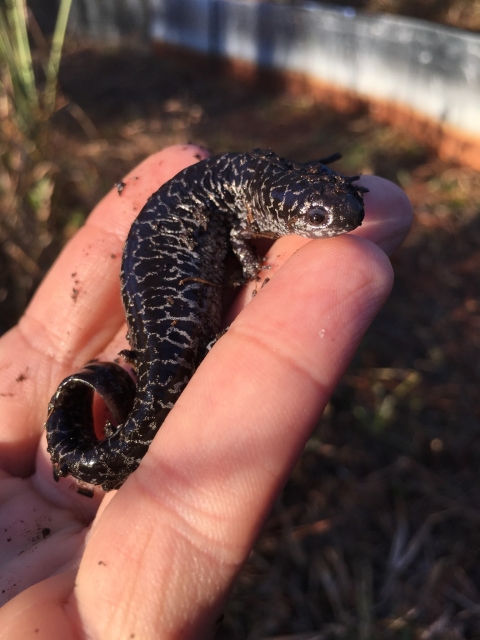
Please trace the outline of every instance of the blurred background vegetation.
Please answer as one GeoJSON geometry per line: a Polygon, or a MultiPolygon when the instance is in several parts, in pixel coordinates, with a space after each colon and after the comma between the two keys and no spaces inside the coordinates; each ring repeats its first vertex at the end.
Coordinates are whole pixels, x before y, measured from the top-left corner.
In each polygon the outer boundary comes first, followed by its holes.
{"type": "MultiPolygon", "coordinates": [[[[0,334],[14,324],[62,245],[80,228],[93,205],[140,159],[166,145],[194,140],[216,152],[266,147],[297,161],[343,153],[337,169],[346,173],[377,173],[404,187],[415,209],[415,225],[407,241],[393,258],[396,280],[393,294],[370,329],[276,505],[237,584],[217,633],[220,639],[260,638],[291,634],[298,639],[439,639],[480,638],[480,405],[478,398],[480,370],[480,175],[473,170],[437,159],[433,151],[402,130],[374,122],[367,107],[357,104],[338,113],[307,95],[287,95],[279,83],[243,82],[222,72],[212,61],[194,65],[192,58],[161,54],[139,47],[110,48],[67,39],[59,66],[68,2],[61,2],[56,28],[40,14],[27,13],[21,0],[11,0],[2,4],[0,66],[0,334]]],[[[478,31],[480,1],[350,0],[348,6],[418,16],[478,31]]]]}
{"type": "Polygon", "coordinates": [[[45,272],[45,249],[52,244],[52,230],[49,224],[56,169],[52,161],[51,139],[53,134],[51,119],[58,106],[57,78],[71,0],[61,0],[51,42],[47,43],[32,13],[28,12],[23,0],[7,0],[0,8],[0,242],[0,301],[1,307],[0,333],[6,330],[21,313],[34,289],[45,272]]]}

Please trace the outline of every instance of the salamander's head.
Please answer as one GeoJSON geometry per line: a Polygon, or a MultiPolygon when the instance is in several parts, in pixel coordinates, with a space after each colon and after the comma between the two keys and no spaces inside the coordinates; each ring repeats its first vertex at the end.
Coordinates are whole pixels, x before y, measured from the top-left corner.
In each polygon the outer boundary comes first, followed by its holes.
{"type": "Polygon", "coordinates": [[[290,233],[312,238],[332,237],[350,231],[361,225],[364,218],[363,194],[367,189],[355,184],[358,177],[344,177],[319,162],[314,162],[303,164],[291,163],[278,159],[274,164],[275,177],[264,190],[266,204],[270,216],[274,217],[282,233],[290,233]]]}
{"type": "Polygon", "coordinates": [[[362,191],[347,178],[332,172],[327,179],[323,176],[317,180],[301,177],[288,189],[274,189],[271,193],[273,199],[277,201],[279,219],[283,221],[289,233],[293,233],[301,236],[315,238],[330,237],[351,231],[361,225],[364,218],[364,211],[362,191]]]}

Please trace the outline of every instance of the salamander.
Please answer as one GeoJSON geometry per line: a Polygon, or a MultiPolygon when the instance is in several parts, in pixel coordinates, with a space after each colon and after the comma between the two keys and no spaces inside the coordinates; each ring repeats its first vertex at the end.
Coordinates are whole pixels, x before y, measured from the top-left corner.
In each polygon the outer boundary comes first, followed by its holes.
{"type": "Polygon", "coordinates": [[[242,283],[257,278],[262,262],[248,241],[260,237],[276,238],[290,233],[310,238],[325,238],[345,233],[361,225],[364,216],[363,195],[366,189],[356,184],[358,176],[344,177],[325,165],[335,157],[304,163],[289,162],[271,151],[255,150],[249,153],[228,153],[210,157],[184,169],[151,196],[130,229],[124,248],[120,277],[122,297],[126,315],[130,349],[121,353],[134,367],[137,383],[119,364],[94,362],[62,381],[49,404],[46,425],[48,449],[53,465],[55,479],[70,475],[80,481],[79,492],[90,494],[84,483],[101,486],[106,491],[119,488],[140,463],[155,435],[220,331],[222,302],[227,254],[233,251],[242,268],[242,283]],[[112,416],[101,437],[95,432],[93,402],[95,392],[102,397],[112,416]]]}

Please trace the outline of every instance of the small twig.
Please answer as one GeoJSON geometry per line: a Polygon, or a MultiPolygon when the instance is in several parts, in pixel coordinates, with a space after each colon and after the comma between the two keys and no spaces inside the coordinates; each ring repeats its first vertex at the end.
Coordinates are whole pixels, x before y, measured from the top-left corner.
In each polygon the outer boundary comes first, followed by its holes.
{"type": "Polygon", "coordinates": [[[41,273],[41,272],[37,264],[16,244],[10,240],[4,243],[4,251],[27,273],[33,277],[38,277],[41,273]]]}
{"type": "Polygon", "coordinates": [[[450,611],[445,611],[420,635],[420,640],[431,640],[442,637],[444,637],[439,634],[452,630],[450,626],[451,619],[451,615],[450,611]]]}
{"type": "Polygon", "coordinates": [[[417,555],[430,531],[433,526],[458,513],[458,509],[447,509],[444,511],[431,514],[421,526],[404,551],[399,547],[400,541],[404,539],[403,531],[405,524],[402,518],[391,546],[395,548],[395,553],[391,553],[391,559],[389,562],[389,572],[381,591],[381,601],[388,599],[393,589],[396,580],[399,575],[406,570],[417,555]]]}
{"type": "Polygon", "coordinates": [[[77,122],[89,140],[90,139],[94,139],[98,137],[98,131],[93,122],[79,105],[73,102],[67,102],[62,108],[69,112],[71,115],[77,122]]]}
{"type": "Polygon", "coordinates": [[[347,625],[352,622],[346,611],[343,605],[338,585],[325,561],[321,558],[317,558],[315,562],[315,572],[319,578],[336,619],[347,625]]]}
{"type": "Polygon", "coordinates": [[[450,587],[445,590],[445,595],[449,598],[454,602],[470,612],[472,614],[480,618],[480,604],[476,603],[471,600],[466,596],[455,589],[450,587]]]}
{"type": "Polygon", "coordinates": [[[336,548],[329,546],[324,550],[324,555],[334,570],[335,571],[344,600],[350,603],[353,592],[353,582],[343,556],[338,552],[336,548]]]}

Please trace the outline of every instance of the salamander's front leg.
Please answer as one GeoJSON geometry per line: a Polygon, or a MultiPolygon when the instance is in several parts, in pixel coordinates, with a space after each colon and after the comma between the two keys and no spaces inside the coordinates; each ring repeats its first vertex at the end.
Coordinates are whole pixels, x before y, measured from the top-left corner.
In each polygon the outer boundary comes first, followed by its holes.
{"type": "Polygon", "coordinates": [[[262,260],[258,255],[255,250],[247,241],[260,238],[274,240],[278,238],[278,234],[269,232],[256,232],[249,228],[238,227],[231,230],[230,236],[230,240],[233,251],[240,263],[242,268],[242,277],[234,279],[231,283],[234,286],[239,286],[244,284],[249,281],[258,279],[258,274],[262,267],[262,260]]]}
{"type": "Polygon", "coordinates": [[[253,247],[247,242],[256,236],[249,228],[236,227],[231,230],[230,235],[230,240],[233,251],[240,263],[242,270],[242,277],[234,280],[233,285],[238,286],[256,278],[261,266],[261,261],[253,247]]]}

